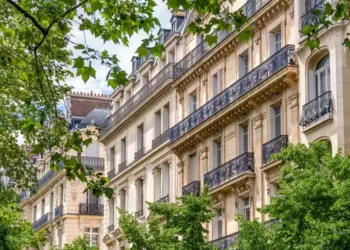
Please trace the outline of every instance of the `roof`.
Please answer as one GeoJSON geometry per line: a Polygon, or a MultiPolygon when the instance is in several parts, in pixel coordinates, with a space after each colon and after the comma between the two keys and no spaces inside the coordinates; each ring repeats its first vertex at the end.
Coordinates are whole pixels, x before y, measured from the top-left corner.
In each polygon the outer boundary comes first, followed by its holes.
{"type": "Polygon", "coordinates": [[[95,108],[84,117],[84,118],[80,123],[80,124],[89,125],[94,124],[99,126],[103,124],[106,121],[107,117],[110,113],[110,109],[99,108],[95,108]]]}

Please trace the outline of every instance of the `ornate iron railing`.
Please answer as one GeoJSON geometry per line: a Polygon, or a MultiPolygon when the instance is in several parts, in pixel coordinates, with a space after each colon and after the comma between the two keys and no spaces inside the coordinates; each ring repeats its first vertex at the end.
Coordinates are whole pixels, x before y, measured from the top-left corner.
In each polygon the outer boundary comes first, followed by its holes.
{"type": "MultiPolygon", "coordinates": [[[[302,29],[306,26],[312,26],[318,23],[319,23],[320,19],[322,16],[324,12],[327,1],[325,0],[317,0],[315,5],[313,6],[309,6],[307,12],[301,17],[302,29]]],[[[310,1],[310,5],[312,2],[314,1],[310,1]]]]}
{"type": "Polygon", "coordinates": [[[160,199],[157,200],[157,202],[162,202],[169,203],[170,198],[169,200],[169,194],[165,196],[160,198],[160,199]]]}
{"type": "Polygon", "coordinates": [[[243,77],[210,100],[205,104],[170,129],[170,142],[174,142],[186,133],[210,118],[234,102],[254,88],[261,84],[265,80],[286,66],[295,64],[294,45],[288,45],[277,52],[243,77]]]}
{"type": "Polygon", "coordinates": [[[63,215],[63,205],[59,205],[59,206],[55,208],[54,215],[54,219],[55,219],[63,215]]]}
{"type": "Polygon", "coordinates": [[[208,244],[216,246],[218,250],[221,250],[230,249],[231,245],[235,243],[238,238],[240,233],[238,232],[231,234],[227,236],[222,237],[218,239],[208,242],[208,244]]]}
{"type": "Polygon", "coordinates": [[[114,113],[109,117],[104,125],[104,129],[101,132],[102,134],[107,131],[126,115],[135,107],[139,104],[144,100],[166,81],[173,78],[173,63],[169,63],[154,77],[134,95],[122,106],[114,113]]]}
{"type": "Polygon", "coordinates": [[[101,204],[93,204],[81,203],[79,206],[79,214],[86,215],[103,215],[104,210],[104,206],[101,204]]]}
{"type": "Polygon", "coordinates": [[[108,233],[110,233],[114,231],[114,225],[109,225],[107,231],[108,229],[108,233]]]}
{"type": "Polygon", "coordinates": [[[83,166],[91,168],[95,170],[99,170],[103,171],[104,169],[104,158],[93,157],[83,156],[77,156],[78,160],[82,163],[83,166]]]}
{"type": "Polygon", "coordinates": [[[114,168],[112,169],[107,173],[108,179],[112,180],[111,179],[115,176],[115,169],[114,168]]]}
{"type": "Polygon", "coordinates": [[[143,209],[141,209],[135,212],[135,217],[138,218],[142,217],[143,215],[143,209]]]}
{"type": "Polygon", "coordinates": [[[47,224],[51,222],[52,222],[52,212],[49,212],[44,215],[39,219],[32,224],[32,228],[36,231],[38,230],[47,224]]]}
{"type": "Polygon", "coordinates": [[[204,175],[204,184],[208,186],[209,190],[219,186],[224,183],[232,179],[234,179],[246,172],[254,172],[254,153],[248,153],[244,153],[228,162],[227,162],[219,167],[212,170],[204,175]]]}
{"type": "Polygon", "coordinates": [[[134,161],[136,161],[142,158],[143,157],[145,152],[144,151],[144,147],[141,148],[141,149],[136,152],[134,157],[134,161]]]}
{"type": "Polygon", "coordinates": [[[188,184],[182,188],[182,195],[188,195],[193,194],[195,196],[199,196],[200,194],[200,181],[196,180],[197,181],[194,181],[188,184]]]}
{"type": "Polygon", "coordinates": [[[119,172],[121,172],[127,168],[127,164],[125,163],[127,163],[125,159],[123,162],[119,164],[118,171],[119,172]]]}
{"type": "MultiPolygon", "coordinates": [[[[174,66],[174,79],[178,78],[182,75],[205,56],[209,52],[220,43],[224,40],[231,34],[235,31],[234,26],[231,31],[222,30],[220,31],[214,31],[211,35],[217,35],[217,40],[216,44],[209,46],[204,40],[201,42],[191,51],[180,61],[174,66]]],[[[261,9],[269,2],[274,0],[250,0],[240,8],[239,11],[242,11],[245,16],[249,19],[254,15],[261,9]]]]}
{"type": "Polygon", "coordinates": [[[332,91],[328,91],[320,96],[304,105],[303,104],[303,108],[301,117],[300,122],[300,126],[306,127],[313,123],[317,121],[321,118],[327,115],[331,115],[333,111],[332,95],[332,91]]]}
{"type": "Polygon", "coordinates": [[[167,141],[169,140],[169,130],[167,130],[152,141],[152,148],[155,148],[167,141]]]}
{"type": "Polygon", "coordinates": [[[262,164],[265,164],[271,161],[272,159],[272,155],[281,151],[281,149],[288,146],[288,135],[280,135],[274,139],[262,145],[262,164]]]}
{"type": "Polygon", "coordinates": [[[40,188],[45,184],[60,171],[55,171],[49,170],[43,177],[39,179],[38,183],[38,187],[40,188]]]}

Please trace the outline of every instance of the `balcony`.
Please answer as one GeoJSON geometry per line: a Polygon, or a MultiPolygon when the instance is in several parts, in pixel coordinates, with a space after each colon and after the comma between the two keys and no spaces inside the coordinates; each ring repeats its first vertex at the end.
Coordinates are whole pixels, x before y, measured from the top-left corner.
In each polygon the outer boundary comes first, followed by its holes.
{"type": "MultiPolygon", "coordinates": [[[[178,79],[180,77],[192,67],[214,48],[231,34],[235,32],[235,30],[233,27],[232,31],[225,31],[227,30],[219,31],[214,31],[212,35],[217,35],[217,40],[216,45],[209,46],[204,40],[200,43],[191,51],[180,61],[174,66],[174,79],[178,79]]],[[[249,19],[253,16],[267,4],[273,0],[249,0],[240,8],[245,16],[249,19]]]]}
{"type": "Polygon", "coordinates": [[[137,219],[142,217],[143,215],[143,209],[141,209],[135,212],[135,218],[137,218],[137,219]]]}
{"type": "Polygon", "coordinates": [[[199,196],[200,194],[200,181],[196,180],[197,181],[194,181],[188,184],[182,188],[182,195],[188,195],[193,194],[195,196],[199,196]]]}
{"type": "Polygon", "coordinates": [[[115,176],[115,169],[114,168],[112,169],[107,173],[108,179],[112,180],[111,179],[115,176]]]}
{"type": "Polygon", "coordinates": [[[47,224],[52,222],[52,212],[49,212],[44,215],[39,219],[32,224],[32,226],[33,230],[37,231],[38,230],[47,224]]]}
{"type": "Polygon", "coordinates": [[[144,147],[141,148],[141,149],[136,152],[134,156],[134,160],[136,161],[140,159],[144,156],[144,147]]]}
{"type": "Polygon", "coordinates": [[[78,156],[78,160],[81,162],[84,167],[92,168],[94,170],[104,171],[104,158],[93,157],[83,156],[78,156]]]}
{"type": "Polygon", "coordinates": [[[174,142],[191,130],[195,128],[227,107],[238,100],[250,91],[260,85],[264,81],[283,68],[290,65],[295,65],[294,45],[287,45],[279,51],[266,60],[243,77],[210,100],[205,104],[170,129],[170,142],[174,142]]]}
{"type": "Polygon", "coordinates": [[[101,204],[93,204],[81,203],[79,206],[79,214],[84,215],[93,215],[102,216],[104,211],[104,206],[101,204]]]}
{"type": "Polygon", "coordinates": [[[152,141],[152,149],[156,148],[157,147],[165,142],[169,140],[169,130],[167,130],[152,141]]]}
{"type": "Polygon", "coordinates": [[[127,161],[125,159],[123,162],[119,164],[118,171],[118,173],[121,172],[127,168],[127,163],[126,165],[127,161]]]}
{"type": "Polygon", "coordinates": [[[318,121],[322,118],[328,118],[332,115],[333,109],[332,97],[332,93],[333,92],[329,91],[320,96],[304,105],[303,106],[302,113],[300,121],[300,126],[306,127],[318,121]]]}
{"type": "Polygon", "coordinates": [[[55,208],[54,215],[54,219],[55,219],[63,215],[63,205],[59,205],[59,206],[55,208]]]}
{"type": "Polygon", "coordinates": [[[101,133],[102,134],[106,132],[111,128],[124,117],[134,108],[149,96],[159,87],[168,80],[173,78],[173,63],[169,63],[154,77],[134,95],[122,106],[114,113],[109,117],[104,125],[105,127],[101,133]]]}
{"type": "Polygon", "coordinates": [[[108,229],[108,233],[110,233],[114,231],[114,225],[109,225],[107,231],[108,229]]]}
{"type": "Polygon", "coordinates": [[[312,6],[310,5],[315,2],[313,1],[309,1],[309,4],[310,6],[306,6],[307,8],[307,12],[301,18],[301,26],[302,30],[305,26],[312,26],[318,23],[319,23],[320,19],[322,16],[324,12],[327,1],[325,0],[316,0],[314,6],[312,6]]]}
{"type": "Polygon", "coordinates": [[[263,165],[269,163],[272,159],[272,155],[281,151],[281,149],[288,146],[288,136],[286,135],[282,135],[262,145],[262,163],[263,165]]]}
{"type": "Polygon", "coordinates": [[[230,247],[235,243],[239,236],[239,232],[237,232],[232,234],[231,234],[227,236],[222,237],[218,239],[208,242],[208,244],[218,247],[216,248],[219,250],[231,249],[230,247]]]}
{"type": "Polygon", "coordinates": [[[55,171],[49,170],[38,182],[38,187],[40,188],[44,185],[60,171],[55,171]]]}
{"type": "Polygon", "coordinates": [[[245,173],[250,172],[254,172],[254,153],[244,153],[239,156],[215,169],[209,172],[204,175],[204,184],[208,186],[209,190],[217,187],[231,180],[236,178],[245,173]]]}
{"type": "Polygon", "coordinates": [[[157,200],[157,202],[162,202],[169,203],[169,194],[157,200]]]}

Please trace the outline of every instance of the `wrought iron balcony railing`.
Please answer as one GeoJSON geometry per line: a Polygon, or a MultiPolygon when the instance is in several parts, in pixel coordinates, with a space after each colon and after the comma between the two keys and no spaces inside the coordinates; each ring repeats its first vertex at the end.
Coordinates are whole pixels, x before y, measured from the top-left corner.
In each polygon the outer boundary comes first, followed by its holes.
{"type": "Polygon", "coordinates": [[[319,119],[327,115],[331,115],[333,111],[332,95],[332,91],[328,91],[320,96],[304,105],[303,106],[302,114],[301,117],[300,122],[300,126],[306,127],[313,123],[317,122],[319,119]]]}
{"type": "Polygon", "coordinates": [[[134,160],[136,161],[142,158],[143,157],[145,152],[144,151],[144,147],[143,147],[135,153],[134,160]]]}
{"type": "Polygon", "coordinates": [[[114,225],[109,225],[107,231],[108,229],[108,233],[110,233],[114,231],[114,225]]]}
{"type": "Polygon", "coordinates": [[[310,6],[306,6],[307,8],[306,13],[301,17],[302,29],[306,26],[312,26],[318,23],[319,23],[320,19],[322,16],[324,12],[327,1],[325,0],[316,0],[315,2],[313,1],[309,1],[310,6]],[[311,6],[311,4],[312,3],[315,5],[311,6]]]}
{"type": "Polygon", "coordinates": [[[170,200],[169,195],[169,194],[165,196],[164,196],[157,200],[157,202],[162,202],[169,203],[170,200]]]}
{"type": "Polygon", "coordinates": [[[115,169],[114,168],[112,169],[107,173],[108,179],[112,179],[115,175],[115,169]]]}
{"type": "Polygon", "coordinates": [[[222,237],[218,239],[208,242],[208,244],[216,246],[218,250],[223,250],[230,249],[231,246],[236,242],[238,238],[240,233],[238,232],[231,234],[227,236],[222,237]]]}
{"type": "Polygon", "coordinates": [[[38,230],[47,224],[51,222],[52,222],[52,212],[49,212],[44,215],[39,219],[32,224],[32,228],[36,231],[38,230]]]}
{"type": "Polygon", "coordinates": [[[54,215],[54,219],[55,219],[63,215],[63,205],[59,205],[59,206],[55,208],[54,215]]]}
{"type": "Polygon", "coordinates": [[[210,190],[221,185],[225,183],[230,180],[234,179],[243,174],[249,172],[254,172],[254,154],[249,152],[241,154],[241,155],[226,163],[217,168],[216,168],[209,172],[204,175],[204,184],[207,185],[210,190]]]}
{"type": "Polygon", "coordinates": [[[265,80],[283,68],[289,65],[294,65],[295,63],[294,45],[287,45],[244,76],[224,90],[194,112],[181,121],[170,129],[170,142],[173,142],[177,140],[182,136],[205,121],[212,117],[217,113],[222,110],[259,85],[265,80]]]}
{"type": "Polygon", "coordinates": [[[118,171],[119,172],[121,172],[127,168],[127,163],[126,165],[127,161],[125,159],[123,162],[119,164],[118,171]]]}
{"type": "Polygon", "coordinates": [[[103,215],[104,206],[101,204],[93,204],[81,203],[79,206],[79,214],[84,215],[103,215]]]}
{"type": "Polygon", "coordinates": [[[134,95],[122,106],[114,113],[109,117],[104,125],[105,127],[101,133],[107,132],[110,128],[114,126],[117,122],[127,115],[131,110],[144,100],[156,90],[161,85],[168,80],[173,78],[173,63],[169,63],[154,77],[134,95]]]}
{"type": "Polygon", "coordinates": [[[59,171],[54,171],[50,170],[38,181],[38,184],[39,188],[40,188],[56,175],[59,171]]]}
{"type": "Polygon", "coordinates": [[[193,194],[195,196],[199,196],[200,194],[200,181],[196,180],[197,181],[194,181],[188,184],[182,188],[182,195],[188,195],[193,194]]]}
{"type": "MultiPolygon", "coordinates": [[[[234,26],[231,31],[221,30],[223,31],[214,31],[212,35],[217,35],[217,41],[215,45],[209,46],[204,40],[201,42],[191,51],[180,61],[174,66],[174,79],[177,79],[187,71],[200,60],[217,45],[227,38],[227,37],[235,31],[234,26]]],[[[244,15],[249,19],[253,16],[269,2],[274,0],[250,0],[244,4],[239,10],[242,10],[244,15]]]]}
{"type": "Polygon", "coordinates": [[[152,149],[157,147],[165,142],[169,140],[169,130],[167,130],[152,141],[152,149]]]}
{"type": "Polygon", "coordinates": [[[141,209],[135,212],[135,217],[138,218],[142,217],[143,215],[143,209],[141,209]]]}
{"type": "Polygon", "coordinates": [[[262,145],[262,164],[265,164],[271,161],[272,159],[272,155],[281,151],[281,149],[288,146],[288,135],[280,135],[274,139],[262,145]]]}

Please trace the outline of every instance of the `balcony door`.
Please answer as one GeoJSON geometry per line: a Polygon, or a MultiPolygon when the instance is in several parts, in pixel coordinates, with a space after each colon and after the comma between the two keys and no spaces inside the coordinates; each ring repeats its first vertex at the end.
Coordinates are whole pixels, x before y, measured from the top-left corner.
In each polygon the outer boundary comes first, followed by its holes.
{"type": "Polygon", "coordinates": [[[325,55],[317,64],[315,70],[315,93],[316,97],[320,96],[326,92],[330,90],[330,62],[329,55],[325,55]]]}

